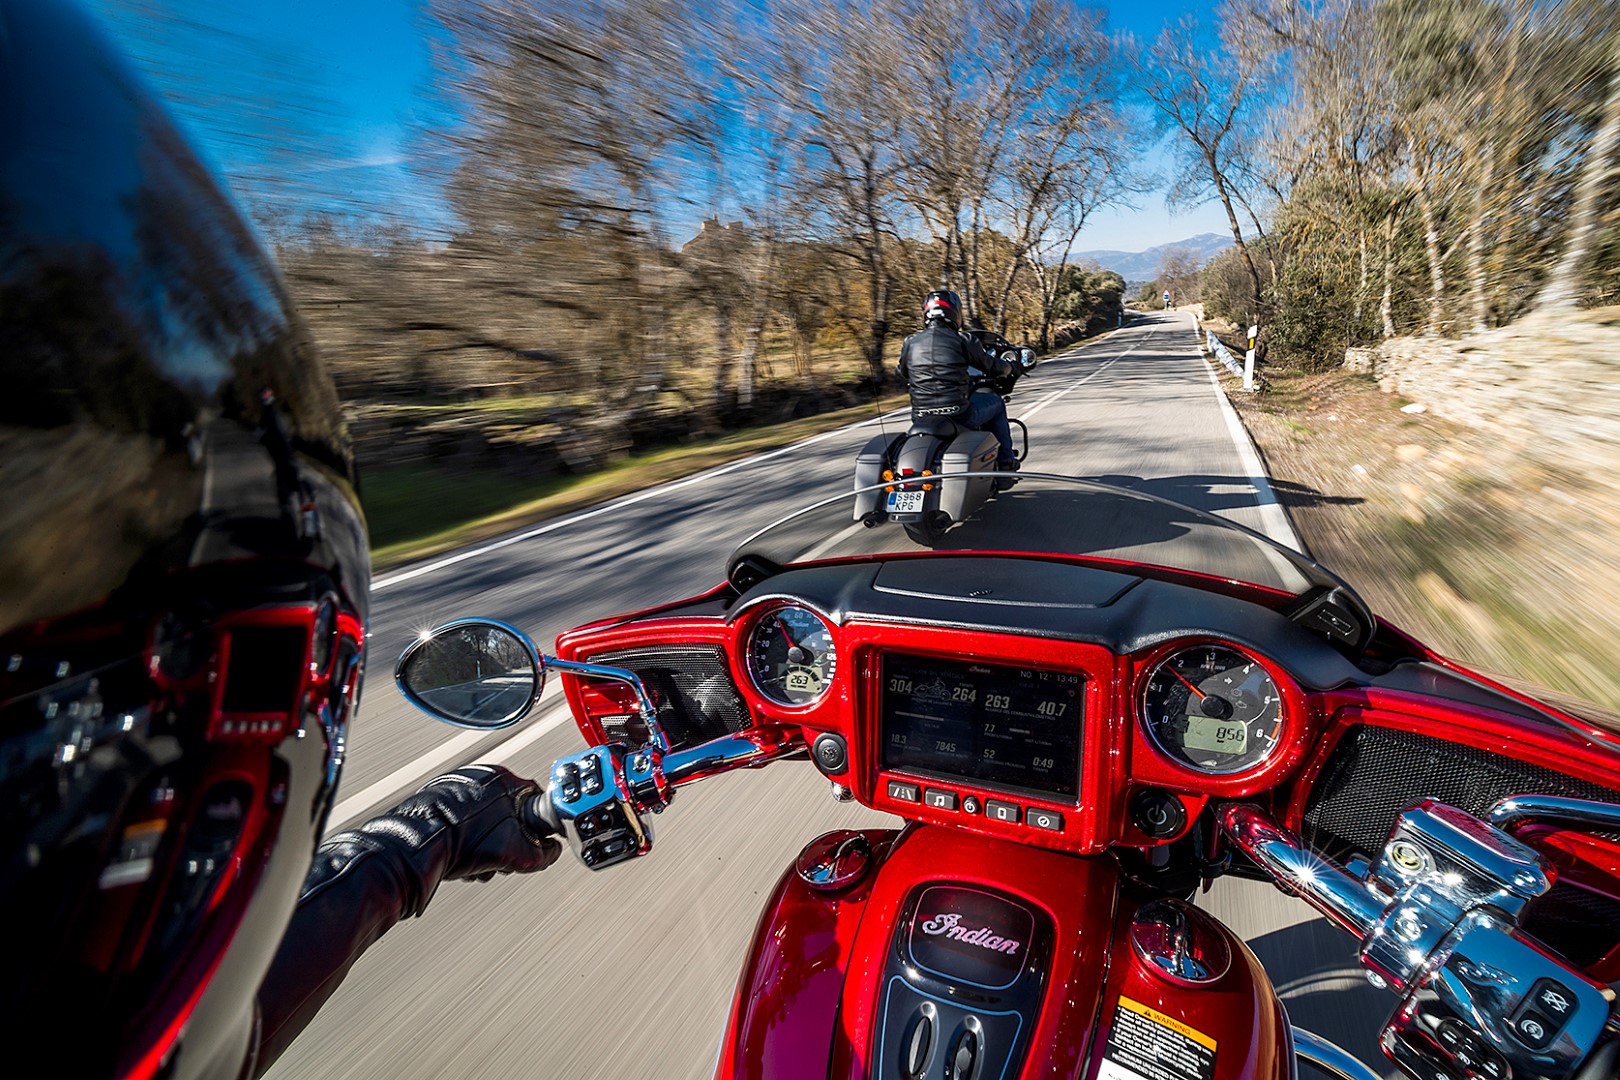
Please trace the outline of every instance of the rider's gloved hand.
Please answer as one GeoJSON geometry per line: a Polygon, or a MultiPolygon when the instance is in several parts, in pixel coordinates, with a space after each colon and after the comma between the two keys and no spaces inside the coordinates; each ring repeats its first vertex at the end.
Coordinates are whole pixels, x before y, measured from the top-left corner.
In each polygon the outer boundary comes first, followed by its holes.
{"type": "Polygon", "coordinates": [[[436,777],[395,808],[390,816],[420,821],[424,826],[448,825],[452,850],[444,866],[443,879],[488,881],[498,873],[533,872],[549,866],[560,856],[561,846],[552,836],[552,831],[529,807],[543,793],[535,781],[523,779],[501,766],[473,765],[436,777]]]}
{"type": "Polygon", "coordinates": [[[391,810],[327,839],[318,849],[305,889],[305,900],[355,871],[356,865],[376,860],[389,868],[399,888],[397,918],[419,915],[443,880],[488,880],[498,873],[531,872],[545,868],[558,858],[562,847],[529,805],[541,792],[537,784],[498,766],[474,765],[436,777],[391,810]]]}

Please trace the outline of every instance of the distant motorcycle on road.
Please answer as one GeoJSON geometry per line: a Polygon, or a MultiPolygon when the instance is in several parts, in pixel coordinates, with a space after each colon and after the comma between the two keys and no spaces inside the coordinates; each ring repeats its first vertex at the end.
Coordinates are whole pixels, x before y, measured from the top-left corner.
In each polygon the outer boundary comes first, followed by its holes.
{"type": "MultiPolygon", "coordinates": [[[[914,543],[932,548],[952,525],[970,516],[990,498],[1005,475],[997,473],[998,442],[991,432],[970,429],[949,418],[914,419],[906,433],[875,435],[858,454],[855,471],[855,488],[862,493],[854,499],[854,518],[870,526],[900,522],[914,543]]],[[[1008,401],[1018,380],[1037,365],[1034,349],[1016,346],[992,331],[969,331],[987,352],[1012,364],[1011,373],[1000,378],[970,368],[973,391],[988,390],[1008,401]]],[[[1015,457],[1022,463],[1028,453],[1028,430],[1022,420],[1008,418],[1020,441],[1015,457]]]]}

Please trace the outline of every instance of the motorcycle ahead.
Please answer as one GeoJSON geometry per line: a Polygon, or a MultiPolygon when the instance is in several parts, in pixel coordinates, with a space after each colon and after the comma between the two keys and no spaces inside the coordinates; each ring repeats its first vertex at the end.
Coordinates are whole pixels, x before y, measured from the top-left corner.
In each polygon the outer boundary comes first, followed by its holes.
{"type": "MultiPolygon", "coordinates": [[[[953,524],[968,517],[986,502],[1004,479],[992,476],[970,477],[962,474],[995,472],[999,444],[992,433],[965,428],[949,418],[914,419],[907,433],[875,435],[858,454],[855,471],[855,489],[866,491],[853,505],[853,517],[872,527],[885,522],[900,522],[914,542],[932,547],[953,524]]],[[[999,378],[970,368],[972,392],[989,391],[1008,401],[1017,380],[1038,362],[1033,349],[1017,347],[990,331],[970,331],[988,353],[1012,364],[1010,374],[999,378]]],[[[1028,453],[1028,429],[1020,420],[1009,418],[1009,425],[1021,435],[1021,445],[1015,455],[1021,463],[1028,453]]]]}
{"type": "Polygon", "coordinates": [[[906,819],[903,829],[840,830],[808,841],[767,902],[737,985],[716,1068],[717,1078],[1292,1080],[1302,1059],[1347,1080],[1378,1075],[1334,1045],[1292,1027],[1266,971],[1237,935],[1192,902],[1200,887],[1225,874],[1267,879],[1315,907],[1355,939],[1370,978],[1396,998],[1381,1040],[1386,1055],[1416,1080],[1610,1080],[1620,1054],[1611,983],[1620,978],[1620,735],[1612,720],[1559,710],[1472,673],[1376,618],[1348,585],[1319,564],[1226,520],[1141,493],[1028,473],[992,515],[959,523],[950,552],[913,549],[891,531],[850,528],[852,493],[807,509],[751,537],[730,557],[725,582],[699,598],[590,624],[559,636],[554,660],[514,628],[487,619],[452,622],[410,646],[395,673],[408,700],[450,723],[489,728],[518,722],[555,670],[589,748],[558,761],[530,812],[556,829],[595,871],[650,853],[653,817],[695,780],[808,755],[836,795],[906,819]]]}

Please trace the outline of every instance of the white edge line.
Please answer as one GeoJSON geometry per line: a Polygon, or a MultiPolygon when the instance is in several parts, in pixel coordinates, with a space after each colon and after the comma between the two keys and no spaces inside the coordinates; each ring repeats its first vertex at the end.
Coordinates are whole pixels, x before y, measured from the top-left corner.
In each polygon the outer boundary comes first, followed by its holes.
{"type": "Polygon", "coordinates": [[[1230,401],[1214,369],[1204,356],[1202,346],[1197,340],[1197,324],[1193,320],[1194,344],[1215,394],[1249,481],[1257,492],[1257,503],[1264,532],[1275,541],[1303,554],[1304,548],[1288,516],[1279,503],[1260,462],[1253,443],[1230,401]]]}
{"type": "MultiPolygon", "coordinates": [[[[461,758],[475,745],[493,733],[488,731],[463,730],[416,759],[402,766],[334,806],[329,818],[330,828],[334,830],[350,822],[368,810],[404,789],[416,784],[461,758]]],[[[512,733],[478,757],[481,762],[501,763],[573,717],[560,693],[551,699],[549,705],[523,727],[512,729],[512,733]]]]}

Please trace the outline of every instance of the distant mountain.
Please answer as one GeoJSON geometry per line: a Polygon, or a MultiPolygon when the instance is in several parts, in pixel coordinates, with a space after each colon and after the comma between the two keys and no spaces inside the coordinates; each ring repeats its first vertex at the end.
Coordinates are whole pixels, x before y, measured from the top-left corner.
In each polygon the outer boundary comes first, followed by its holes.
{"type": "Polygon", "coordinates": [[[1130,283],[1148,282],[1156,277],[1165,252],[1170,248],[1183,247],[1192,248],[1196,253],[1200,267],[1216,254],[1233,244],[1232,236],[1213,233],[1204,233],[1186,239],[1153,247],[1137,252],[1128,252],[1113,250],[1099,250],[1076,252],[1070,261],[1089,260],[1096,262],[1100,267],[1118,272],[1130,283]]]}

